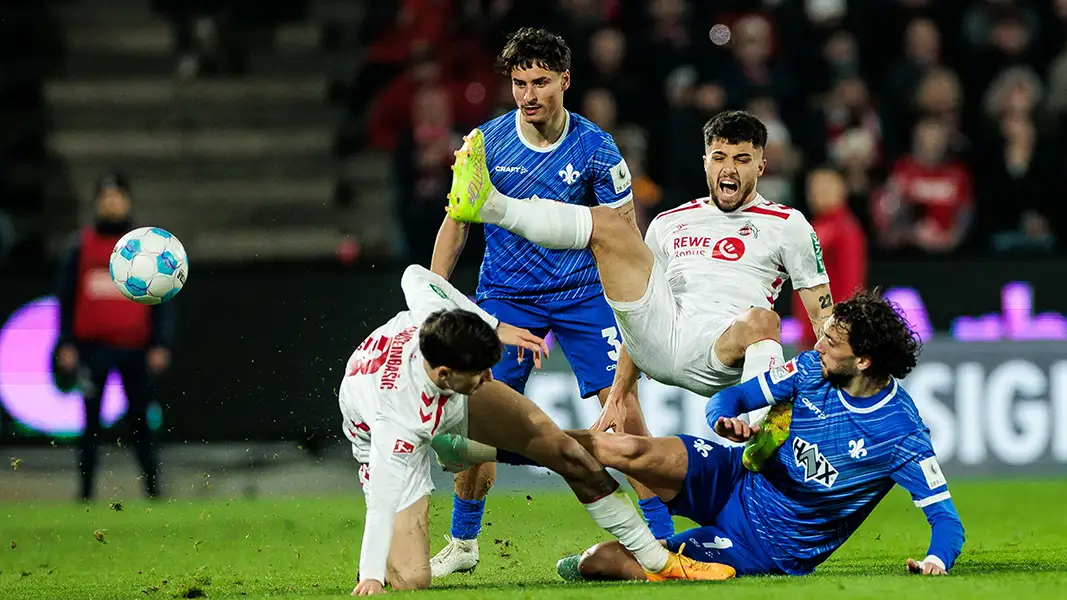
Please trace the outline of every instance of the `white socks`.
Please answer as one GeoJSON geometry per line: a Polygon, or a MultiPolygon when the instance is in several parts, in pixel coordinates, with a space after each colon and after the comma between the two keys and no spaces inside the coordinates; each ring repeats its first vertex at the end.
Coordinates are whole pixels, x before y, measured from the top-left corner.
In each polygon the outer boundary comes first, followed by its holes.
{"type": "Polygon", "coordinates": [[[529,240],[538,245],[553,249],[587,249],[592,232],[592,215],[588,207],[563,203],[554,200],[534,198],[528,199],[518,199],[505,196],[494,188],[481,211],[482,220],[487,223],[498,225],[529,240]]]}
{"type": "MultiPolygon", "coordinates": [[[[765,339],[746,347],[745,358],[742,374],[742,382],[746,381],[774,368],[785,364],[781,343],[771,339],[765,339]]],[[[770,407],[766,407],[747,413],[749,423],[753,425],[761,422],[769,411],[770,407]]]]}
{"type": "Polygon", "coordinates": [[[583,504],[596,523],[616,537],[624,547],[632,553],[645,571],[655,573],[660,571],[666,566],[669,554],[666,548],[657,541],[627,496],[621,490],[591,503],[583,504]]]}

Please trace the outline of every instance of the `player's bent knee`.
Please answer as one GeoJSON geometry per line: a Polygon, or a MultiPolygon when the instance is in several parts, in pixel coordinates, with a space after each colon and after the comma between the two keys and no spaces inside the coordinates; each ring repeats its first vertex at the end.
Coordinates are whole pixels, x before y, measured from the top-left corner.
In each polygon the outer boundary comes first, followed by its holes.
{"type": "Polygon", "coordinates": [[[781,320],[778,314],[774,311],[762,308],[753,307],[742,313],[735,322],[742,323],[744,327],[744,339],[740,341],[745,345],[751,344],[763,339],[773,338],[777,340],[780,336],[781,320]]]}
{"type": "Polygon", "coordinates": [[[405,568],[393,574],[389,581],[389,585],[395,590],[400,591],[420,590],[429,589],[431,582],[431,572],[428,565],[424,567],[418,568],[405,568]]]}

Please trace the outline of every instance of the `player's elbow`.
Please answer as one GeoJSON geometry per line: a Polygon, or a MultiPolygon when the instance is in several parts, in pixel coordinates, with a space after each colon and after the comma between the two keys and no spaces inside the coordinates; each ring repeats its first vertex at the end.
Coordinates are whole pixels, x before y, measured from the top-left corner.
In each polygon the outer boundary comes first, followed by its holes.
{"type": "Polygon", "coordinates": [[[401,279],[401,288],[406,291],[422,285],[431,275],[430,271],[420,265],[412,264],[407,267],[404,272],[401,279]]]}

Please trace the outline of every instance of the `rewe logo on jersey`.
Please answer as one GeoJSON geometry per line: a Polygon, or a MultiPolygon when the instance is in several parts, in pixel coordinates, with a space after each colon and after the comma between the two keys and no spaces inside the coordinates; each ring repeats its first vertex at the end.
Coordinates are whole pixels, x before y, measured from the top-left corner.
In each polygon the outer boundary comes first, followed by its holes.
{"type": "Polygon", "coordinates": [[[745,250],[745,244],[740,238],[734,237],[728,237],[720,240],[716,243],[712,250],[712,258],[728,261],[736,261],[743,257],[745,250]]]}
{"type": "Polygon", "coordinates": [[[817,444],[810,444],[799,437],[795,437],[792,444],[792,448],[796,466],[804,468],[804,481],[807,482],[813,479],[828,488],[834,484],[839,473],[819,451],[817,444]]]}
{"type": "Polygon", "coordinates": [[[576,182],[581,175],[581,171],[575,170],[572,164],[568,163],[565,169],[559,171],[558,174],[568,186],[576,182]]]}

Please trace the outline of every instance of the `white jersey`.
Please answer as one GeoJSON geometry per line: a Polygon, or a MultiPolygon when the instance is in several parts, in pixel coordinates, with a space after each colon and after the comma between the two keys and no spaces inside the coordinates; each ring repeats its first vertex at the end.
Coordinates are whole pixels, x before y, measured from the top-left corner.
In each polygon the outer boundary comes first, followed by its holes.
{"type": "Polygon", "coordinates": [[[683,319],[718,320],[737,315],[751,307],[771,309],[785,282],[792,278],[794,289],[812,288],[829,282],[817,236],[808,221],[799,211],[769,201],[757,194],[754,200],[732,212],[723,212],[705,197],[659,214],[648,227],[646,241],[657,260],[665,266],[667,278],[683,319]]]}
{"type": "Polygon", "coordinates": [[[734,212],[725,213],[703,198],[658,215],[649,226],[645,240],[655,258],[646,291],[639,300],[628,302],[609,301],[633,362],[646,375],[668,385],[675,385],[707,397],[726,387],[740,383],[743,369],[724,365],[714,351],[714,343],[730,327],[737,316],[752,307],[771,309],[785,282],[792,277],[794,288],[801,289],[828,283],[818,239],[804,216],[795,210],[769,202],[760,195],[734,212]]]}
{"type": "Polygon", "coordinates": [[[375,579],[385,584],[386,564],[393,535],[394,515],[433,489],[430,480],[430,440],[438,433],[448,431],[466,432],[467,396],[440,388],[431,381],[425,369],[418,342],[419,328],[428,316],[437,310],[458,308],[474,312],[496,329],[498,322],[445,280],[420,266],[412,265],[405,270],[401,284],[409,310],[399,313],[369,336],[349,358],[338,396],[345,434],[353,444],[353,455],[362,464],[360,472],[367,502],[367,514],[360,558],[360,580],[375,579]]]}

